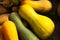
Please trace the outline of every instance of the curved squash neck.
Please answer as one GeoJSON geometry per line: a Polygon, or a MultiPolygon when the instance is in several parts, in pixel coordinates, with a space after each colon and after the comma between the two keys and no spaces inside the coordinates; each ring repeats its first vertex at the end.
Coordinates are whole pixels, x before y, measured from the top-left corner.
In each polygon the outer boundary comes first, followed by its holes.
{"type": "Polygon", "coordinates": [[[31,18],[37,17],[37,14],[31,6],[28,6],[27,4],[25,5],[24,5],[20,7],[20,11],[21,13],[20,14],[22,15],[26,15],[31,18]],[[22,13],[23,13],[24,14],[22,14],[22,13]]]}

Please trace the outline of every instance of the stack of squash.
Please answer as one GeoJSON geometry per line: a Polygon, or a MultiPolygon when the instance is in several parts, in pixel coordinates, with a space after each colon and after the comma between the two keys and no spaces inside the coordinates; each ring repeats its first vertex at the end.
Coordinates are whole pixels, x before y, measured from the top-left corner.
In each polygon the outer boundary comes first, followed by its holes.
{"type": "MultiPolygon", "coordinates": [[[[1,39],[8,40],[40,40],[40,39],[44,40],[51,36],[54,31],[55,27],[55,25],[52,19],[46,16],[42,15],[36,12],[40,11],[45,12],[49,12],[52,8],[52,3],[48,0],[10,0],[11,6],[6,9],[10,9],[8,8],[14,9],[10,7],[18,6],[19,7],[16,7],[18,11],[12,10],[14,11],[9,12],[11,11],[7,12],[6,12],[3,14],[4,13],[0,14],[0,22],[2,34],[3,38],[1,39]],[[27,22],[23,23],[25,22],[21,20],[23,19],[24,20],[27,22]],[[29,25],[27,28],[26,25],[29,25]],[[21,4],[20,5],[20,3],[21,3],[21,4]],[[12,5],[13,5],[14,6],[12,6],[12,5]]],[[[3,3],[4,3],[4,2],[3,1],[3,3]]],[[[5,6],[5,8],[6,8],[6,7],[5,6]]]]}

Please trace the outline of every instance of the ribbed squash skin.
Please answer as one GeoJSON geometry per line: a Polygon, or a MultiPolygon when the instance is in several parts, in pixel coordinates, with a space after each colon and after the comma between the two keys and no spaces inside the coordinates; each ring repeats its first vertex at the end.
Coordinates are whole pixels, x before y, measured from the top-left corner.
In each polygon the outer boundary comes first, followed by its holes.
{"type": "Polygon", "coordinates": [[[2,31],[4,38],[4,40],[19,40],[18,37],[17,30],[15,25],[14,22],[11,21],[7,21],[3,23],[2,27],[2,31]]]}
{"type": "Polygon", "coordinates": [[[14,21],[15,25],[16,23],[16,27],[17,29],[19,34],[19,38],[22,40],[39,40],[39,38],[37,38],[37,36],[32,33],[29,29],[24,26],[18,14],[14,12],[12,14],[11,12],[10,19],[10,20],[14,21]]]}
{"type": "Polygon", "coordinates": [[[21,6],[20,7],[19,12],[20,16],[26,20],[31,26],[31,28],[35,33],[37,36],[43,39],[44,39],[51,35],[54,30],[55,26],[54,28],[54,24],[53,21],[49,18],[45,16],[37,14],[30,5],[26,4],[25,4],[21,6]]]}

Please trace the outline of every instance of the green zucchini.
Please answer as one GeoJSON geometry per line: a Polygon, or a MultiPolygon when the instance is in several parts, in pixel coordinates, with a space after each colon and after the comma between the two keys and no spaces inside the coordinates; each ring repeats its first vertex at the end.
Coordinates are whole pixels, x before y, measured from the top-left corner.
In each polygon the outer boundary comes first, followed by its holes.
{"type": "Polygon", "coordinates": [[[38,40],[40,39],[27,28],[24,26],[18,14],[14,12],[12,14],[11,12],[10,18],[9,16],[10,20],[12,20],[16,25],[16,27],[18,31],[19,37],[21,36],[22,40],[38,40]]]}

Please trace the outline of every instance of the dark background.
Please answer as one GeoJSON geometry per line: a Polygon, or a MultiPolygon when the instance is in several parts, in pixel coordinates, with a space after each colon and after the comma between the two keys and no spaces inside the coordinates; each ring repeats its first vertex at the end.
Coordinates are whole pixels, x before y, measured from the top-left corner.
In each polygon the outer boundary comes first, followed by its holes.
{"type": "Polygon", "coordinates": [[[47,14],[43,14],[49,17],[54,21],[55,25],[55,30],[53,34],[52,33],[51,37],[50,37],[46,40],[60,40],[60,19],[58,15],[57,14],[57,8],[58,4],[60,1],[60,0],[49,0],[52,2],[53,6],[52,10],[48,13],[47,14]]]}

